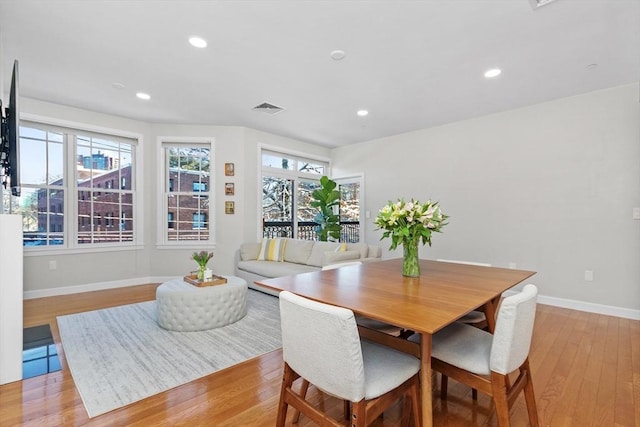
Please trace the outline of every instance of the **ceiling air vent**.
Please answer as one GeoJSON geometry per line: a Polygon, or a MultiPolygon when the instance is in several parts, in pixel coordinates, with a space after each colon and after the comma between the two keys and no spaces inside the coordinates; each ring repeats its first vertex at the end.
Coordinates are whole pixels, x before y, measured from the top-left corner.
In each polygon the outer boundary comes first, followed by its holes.
{"type": "Polygon", "coordinates": [[[272,115],[276,114],[284,110],[284,108],[276,106],[272,104],[265,102],[252,108],[253,112],[254,111],[260,112],[272,115]]]}
{"type": "Polygon", "coordinates": [[[557,0],[529,0],[530,3],[533,9],[535,10],[541,7],[549,4],[557,0]]]}

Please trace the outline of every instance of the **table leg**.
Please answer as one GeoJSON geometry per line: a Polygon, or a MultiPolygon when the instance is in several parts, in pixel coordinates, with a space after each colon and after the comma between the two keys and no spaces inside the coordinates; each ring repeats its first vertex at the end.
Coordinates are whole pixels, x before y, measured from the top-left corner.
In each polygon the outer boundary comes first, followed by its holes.
{"type": "Polygon", "coordinates": [[[432,334],[422,333],[420,346],[421,352],[421,368],[420,375],[421,385],[422,415],[422,425],[425,427],[433,427],[432,392],[432,373],[431,362],[432,334]]]}
{"type": "Polygon", "coordinates": [[[487,326],[490,333],[493,333],[495,329],[496,319],[496,313],[498,305],[500,301],[500,294],[496,297],[485,304],[484,309],[485,315],[487,322],[487,326]]]}

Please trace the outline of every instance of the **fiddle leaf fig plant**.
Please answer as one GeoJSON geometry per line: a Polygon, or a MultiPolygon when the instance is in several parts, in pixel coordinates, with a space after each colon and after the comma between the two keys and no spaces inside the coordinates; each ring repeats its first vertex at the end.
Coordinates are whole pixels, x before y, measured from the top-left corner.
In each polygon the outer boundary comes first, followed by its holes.
{"type": "Polygon", "coordinates": [[[314,221],[317,225],[316,232],[320,241],[339,241],[341,228],[339,216],[336,212],[335,207],[340,205],[340,192],[336,189],[337,183],[326,176],[322,176],[320,180],[321,187],[313,191],[312,196],[311,206],[317,208],[319,212],[314,216],[314,221]]]}

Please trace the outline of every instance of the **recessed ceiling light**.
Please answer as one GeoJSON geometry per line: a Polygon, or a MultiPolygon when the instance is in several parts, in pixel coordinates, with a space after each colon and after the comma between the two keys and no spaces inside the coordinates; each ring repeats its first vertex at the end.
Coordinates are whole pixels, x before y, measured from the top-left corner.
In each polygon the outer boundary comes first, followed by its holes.
{"type": "Polygon", "coordinates": [[[340,50],[335,50],[330,53],[331,58],[335,60],[342,60],[346,55],[346,53],[344,51],[340,50]]]}
{"type": "Polygon", "coordinates": [[[140,99],[146,100],[150,100],[150,95],[142,92],[138,92],[137,94],[136,92],[136,96],[140,99]]]}
{"type": "Polygon", "coordinates": [[[363,117],[367,116],[370,113],[366,110],[358,110],[357,113],[358,116],[363,117]]]}
{"type": "Polygon", "coordinates": [[[195,36],[193,36],[189,38],[189,43],[193,46],[199,48],[204,48],[207,46],[207,42],[203,39],[199,37],[195,36]]]}
{"type": "Polygon", "coordinates": [[[493,68],[495,69],[490,69],[485,72],[484,75],[487,78],[494,78],[500,75],[501,74],[501,70],[497,68],[493,68]]]}

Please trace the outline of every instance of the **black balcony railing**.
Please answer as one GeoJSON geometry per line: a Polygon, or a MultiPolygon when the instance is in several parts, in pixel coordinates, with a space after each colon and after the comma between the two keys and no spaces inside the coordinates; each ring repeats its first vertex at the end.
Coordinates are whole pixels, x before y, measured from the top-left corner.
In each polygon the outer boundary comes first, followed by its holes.
{"type": "MultiPolygon", "coordinates": [[[[267,238],[286,237],[293,238],[293,226],[292,222],[276,221],[265,222],[263,224],[263,237],[267,238]]],[[[359,236],[360,224],[356,221],[341,222],[342,227],[340,241],[350,243],[355,243],[360,241],[359,236]]],[[[306,240],[317,240],[316,228],[317,224],[313,222],[298,222],[297,233],[296,238],[306,240]]]]}

